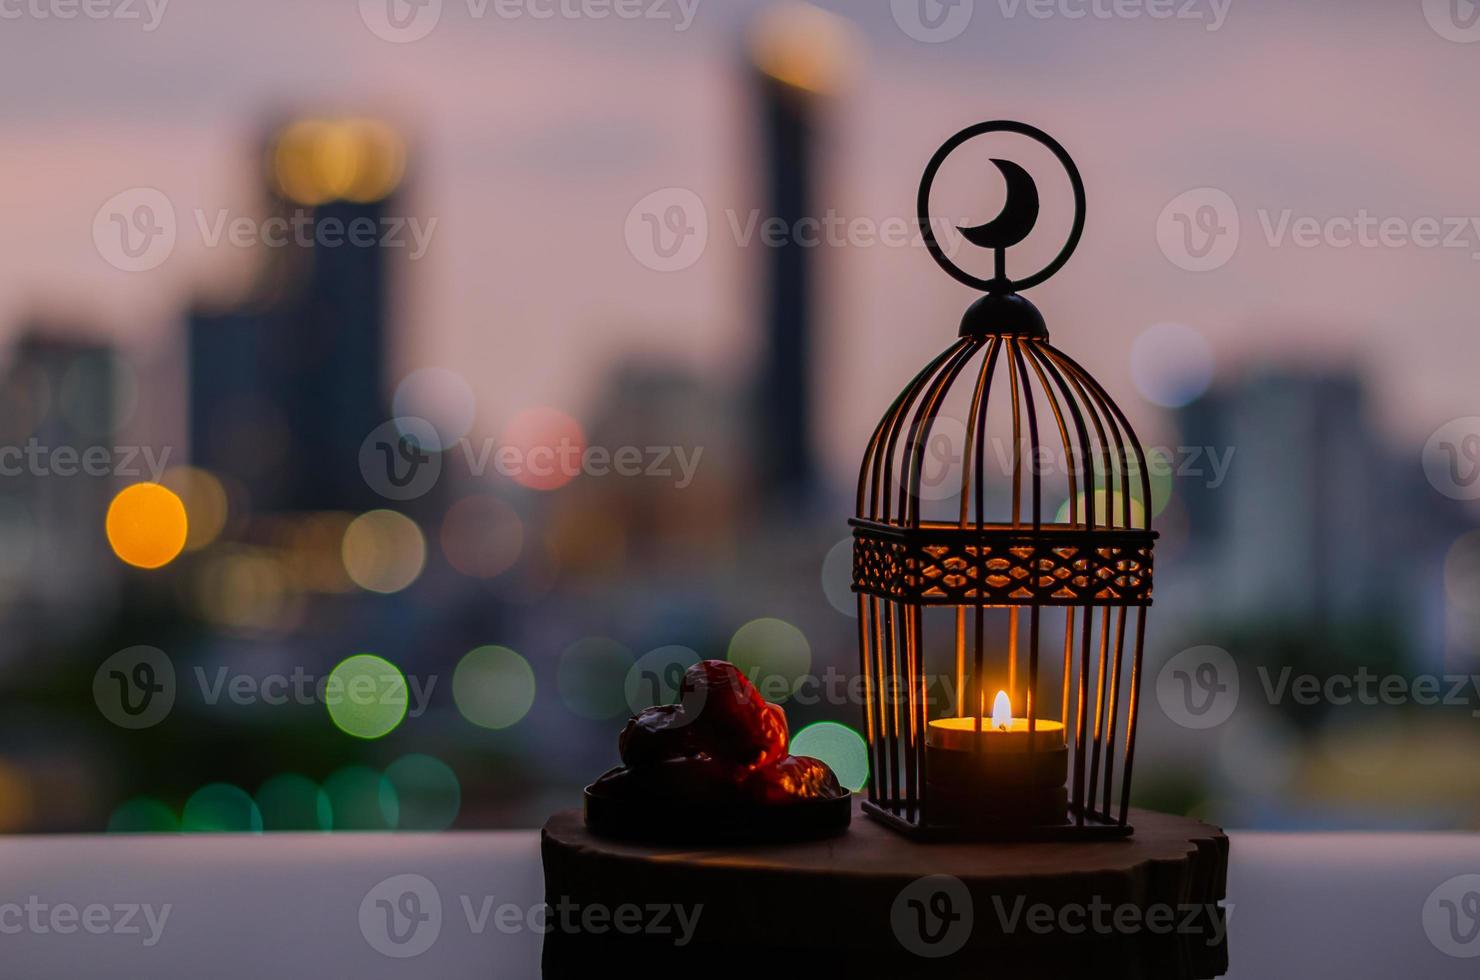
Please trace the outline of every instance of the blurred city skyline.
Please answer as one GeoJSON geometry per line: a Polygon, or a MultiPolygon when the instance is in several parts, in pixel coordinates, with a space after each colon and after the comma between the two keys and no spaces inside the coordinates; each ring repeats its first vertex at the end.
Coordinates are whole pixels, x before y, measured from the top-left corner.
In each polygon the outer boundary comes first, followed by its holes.
{"type": "MultiPolygon", "coordinates": [[[[1152,511],[1161,534],[1147,671],[1194,647],[1227,646],[1255,689],[1254,668],[1468,670],[1480,645],[1474,493],[1480,449],[1469,370],[1480,350],[1467,328],[1480,225],[1459,98],[1421,98],[1473,78],[1471,51],[1434,26],[1432,7],[1190,3],[1187,18],[1073,16],[1076,0],[929,7],[960,32],[933,44],[912,0],[831,14],[809,5],[647,3],[673,19],[507,18],[478,3],[365,0],[296,10],[295,31],[262,35],[262,8],[162,9],[159,24],[34,19],[0,43],[11,70],[53,80],[0,112],[13,131],[0,157],[8,230],[0,251],[0,332],[10,444],[152,446],[169,468],[130,537],[108,507],[137,476],[58,480],[32,472],[0,483],[10,664],[42,656],[49,669],[6,676],[27,708],[4,733],[0,797],[37,801],[37,825],[0,811],[0,827],[92,829],[107,815],[157,828],[184,819],[196,797],[291,785],[297,821],[327,792],[351,829],[393,827],[381,767],[410,814],[430,779],[444,826],[529,822],[573,797],[614,756],[616,721],[686,660],[721,655],[788,679],[845,676],[857,665],[846,524],[863,441],[902,384],[951,341],[972,294],[939,272],[911,228],[920,169],[943,138],[985,117],[1026,119],[1062,140],[1086,177],[1089,219],[1079,252],[1033,298],[1053,335],[1122,405],[1144,443],[1186,470],[1153,473],[1152,511]],[[411,678],[444,679],[416,716],[369,734],[318,702],[286,709],[189,702],[163,727],[121,741],[91,672],[140,643],[166,648],[181,678],[298,670],[324,676],[371,652],[411,678]],[[554,445],[673,450],[666,480],[500,473],[496,451],[529,457],[554,445]],[[436,484],[405,493],[395,466],[437,442],[436,484]],[[358,219],[400,246],[324,244],[313,236],[358,219]],[[298,216],[312,240],[263,244],[270,221],[298,216]],[[387,14],[433,18],[419,40],[381,22],[387,14]],[[1444,487],[1434,445],[1471,470],[1444,487]]],[[[1167,709],[1147,714],[1143,800],[1255,825],[1474,825],[1480,786],[1441,768],[1410,767],[1429,807],[1394,805],[1372,772],[1401,769],[1407,746],[1439,744],[1463,712],[1405,715],[1401,726],[1249,696],[1234,723],[1204,731],[1167,709]],[[1379,768],[1352,763],[1351,743],[1371,748],[1379,768]]],[[[1009,262],[1017,275],[1047,259],[1068,223],[1067,185],[1046,153],[992,138],[943,169],[933,208],[948,226],[1002,207],[992,152],[1024,160],[1041,184],[1044,220],[1009,262]]],[[[794,731],[821,719],[857,726],[854,704],[788,704],[794,731]]],[[[932,464],[959,452],[945,424],[930,446],[932,464]]]]}
{"type": "MultiPolygon", "coordinates": [[[[353,3],[294,7],[296,30],[213,50],[212,37],[249,38],[269,22],[258,5],[225,5],[207,12],[168,5],[154,30],[126,21],[31,21],[1,45],[12,71],[47,82],[0,111],[11,136],[0,156],[0,194],[9,221],[0,272],[0,333],[41,315],[117,338],[150,377],[170,378],[182,357],[178,313],[204,297],[230,300],[244,288],[240,248],[204,245],[195,214],[258,215],[253,151],[265,123],[285,112],[380,115],[401,128],[415,156],[400,209],[436,226],[425,256],[403,269],[386,385],[420,366],[454,367],[477,395],[477,433],[492,435],[520,409],[542,404],[581,416],[595,399],[601,357],[653,351],[708,376],[739,381],[752,358],[764,245],[740,246],[733,233],[761,203],[747,166],[753,137],[730,120],[747,105],[745,35],[762,4],[700,4],[687,31],[666,20],[508,19],[447,2],[435,30],[410,44],[377,38],[353,3]],[[92,243],[93,216],[109,197],[133,187],[159,188],[179,217],[176,249],[159,268],[132,274],[108,266],[92,243]],[[645,196],[670,186],[694,190],[709,216],[709,246],[691,268],[665,274],[643,267],[623,242],[628,213],[645,196]]],[[[1283,359],[1369,373],[1377,425],[1409,443],[1467,411],[1467,366],[1480,351],[1468,323],[1475,285],[1473,247],[1301,247],[1291,235],[1271,245],[1283,218],[1463,219],[1480,211],[1460,106],[1473,52],[1432,29],[1419,5],[1233,4],[1223,21],[1039,17],[980,2],[959,38],[928,44],[906,37],[887,8],[839,9],[861,21],[821,127],[819,210],[875,223],[910,216],[918,173],[930,148],[965,122],[996,115],[1031,119],[1058,135],[1088,174],[1090,217],[1082,250],[1052,285],[1034,292],[1054,334],[1126,402],[1136,398],[1127,351],[1145,328],[1170,321],[1206,337],[1224,378],[1276,348],[1283,359]],[[1201,186],[1226,191],[1239,212],[1240,246],[1226,265],[1208,272],[1185,272],[1158,249],[1158,216],[1181,193],[1201,186]],[[1084,84],[1102,71],[1115,85],[1084,84]],[[1016,52],[1030,38],[1035,59],[1016,52]]],[[[918,246],[818,247],[819,447],[831,478],[845,482],[873,415],[908,372],[947,342],[970,293],[943,278],[918,246]]],[[[138,423],[182,446],[182,391],[138,423]]],[[[994,187],[984,180],[978,206],[990,214],[994,187]]],[[[1159,416],[1138,412],[1151,436],[1159,416]]]]}

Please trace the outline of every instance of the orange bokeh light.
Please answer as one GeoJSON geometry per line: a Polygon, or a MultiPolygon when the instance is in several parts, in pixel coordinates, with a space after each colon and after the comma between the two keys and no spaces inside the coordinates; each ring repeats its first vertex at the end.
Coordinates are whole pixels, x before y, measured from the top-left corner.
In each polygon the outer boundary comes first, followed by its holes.
{"type": "Polygon", "coordinates": [[[132,485],[121,490],[110,503],[105,520],[106,535],[112,549],[119,559],[133,566],[149,569],[161,567],[173,560],[184,548],[188,531],[186,508],[178,495],[160,484],[146,482],[132,485]]]}

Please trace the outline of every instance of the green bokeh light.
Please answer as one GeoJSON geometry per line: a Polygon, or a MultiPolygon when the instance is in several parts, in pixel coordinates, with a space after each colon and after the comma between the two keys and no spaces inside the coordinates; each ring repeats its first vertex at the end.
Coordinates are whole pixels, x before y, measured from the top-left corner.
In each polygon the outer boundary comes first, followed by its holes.
{"type": "Polygon", "coordinates": [[[379,796],[383,816],[387,822],[403,830],[424,831],[441,831],[452,825],[460,809],[461,791],[459,781],[451,768],[436,758],[420,754],[411,754],[398,759],[387,768],[380,781],[379,796]]]}
{"type": "Polygon", "coordinates": [[[331,719],[338,728],[347,734],[364,739],[378,738],[395,729],[405,717],[408,701],[406,681],[399,669],[384,658],[369,654],[359,654],[347,658],[334,668],[325,687],[324,698],[331,719]]]}
{"type": "Polygon", "coordinates": [[[625,692],[625,681],[633,662],[629,650],[613,640],[601,637],[589,637],[572,644],[562,655],[557,668],[557,685],[563,699],[571,711],[583,717],[598,720],[628,714],[625,692]]]}
{"type": "Polygon", "coordinates": [[[332,826],[332,809],[328,795],[312,779],[293,773],[283,773],[270,778],[258,789],[255,799],[262,816],[264,829],[271,831],[328,831],[332,826]]]}
{"type": "Polygon", "coordinates": [[[107,833],[174,833],[180,830],[179,822],[173,810],[161,801],[149,797],[139,796],[121,804],[110,816],[107,827],[107,833]]]}
{"type": "Polygon", "coordinates": [[[535,675],[528,662],[517,652],[506,647],[490,645],[479,647],[467,653],[456,666],[453,678],[453,698],[461,714],[469,721],[484,728],[499,729],[510,727],[524,718],[533,704],[535,696],[535,675]]]}
{"type": "Polygon", "coordinates": [[[181,818],[181,829],[187,832],[237,832],[260,833],[263,829],[262,815],[252,797],[239,787],[225,783],[213,783],[199,789],[186,801],[181,818]]]}
{"type": "Polygon", "coordinates": [[[844,787],[855,792],[867,785],[869,766],[867,743],[862,736],[847,725],[823,721],[806,727],[791,737],[790,754],[819,759],[830,767],[844,787]]]}
{"type": "Polygon", "coordinates": [[[751,679],[766,700],[780,703],[793,695],[812,667],[810,643],[800,629],[784,620],[773,618],[759,618],[746,623],[735,632],[729,645],[728,660],[751,679]]]}
{"type": "Polygon", "coordinates": [[[323,788],[329,799],[332,816],[332,826],[334,831],[381,831],[395,829],[399,822],[399,804],[393,787],[383,793],[381,775],[374,770],[364,766],[348,766],[333,773],[324,782],[323,788]]]}

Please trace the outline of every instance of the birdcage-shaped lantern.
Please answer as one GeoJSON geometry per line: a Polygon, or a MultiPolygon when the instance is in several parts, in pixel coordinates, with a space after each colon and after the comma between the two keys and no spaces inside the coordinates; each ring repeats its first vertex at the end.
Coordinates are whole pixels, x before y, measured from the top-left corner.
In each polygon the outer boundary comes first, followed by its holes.
{"type": "Polygon", "coordinates": [[[965,129],[941,146],[925,171],[919,194],[920,229],[930,252],[953,277],[985,292],[964,316],[958,339],[919,372],[889,408],[868,442],[859,477],[853,565],[870,771],[866,812],[894,828],[921,838],[1097,839],[1131,834],[1128,814],[1146,622],[1152,587],[1151,489],[1145,453],[1123,412],[1100,384],[1069,356],[1050,344],[1042,316],[1018,291],[1050,277],[1069,258],[1084,226],[1084,190],[1078,171],[1063,148],[1040,130],[1015,122],[989,122],[965,129]],[[960,144],[989,132],[1026,136],[1050,150],[1067,171],[1074,198],[1073,224],[1065,247],[1039,272],[1017,281],[1006,277],[1006,249],[1025,238],[1038,218],[1038,197],[1032,176],[1012,161],[993,159],[1009,188],[1002,212],[988,224],[959,230],[965,240],[996,253],[993,279],[976,278],[949,260],[931,228],[930,191],[941,164],[960,144]]]}

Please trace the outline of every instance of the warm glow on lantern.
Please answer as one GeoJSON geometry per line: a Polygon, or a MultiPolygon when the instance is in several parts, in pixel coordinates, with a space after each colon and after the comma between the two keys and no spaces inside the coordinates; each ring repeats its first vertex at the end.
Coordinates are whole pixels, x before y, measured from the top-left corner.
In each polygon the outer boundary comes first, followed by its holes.
{"type": "Polygon", "coordinates": [[[994,701],[991,718],[993,728],[1000,731],[1008,731],[1012,725],[1012,711],[1009,697],[1005,691],[999,691],[994,701]]]}

